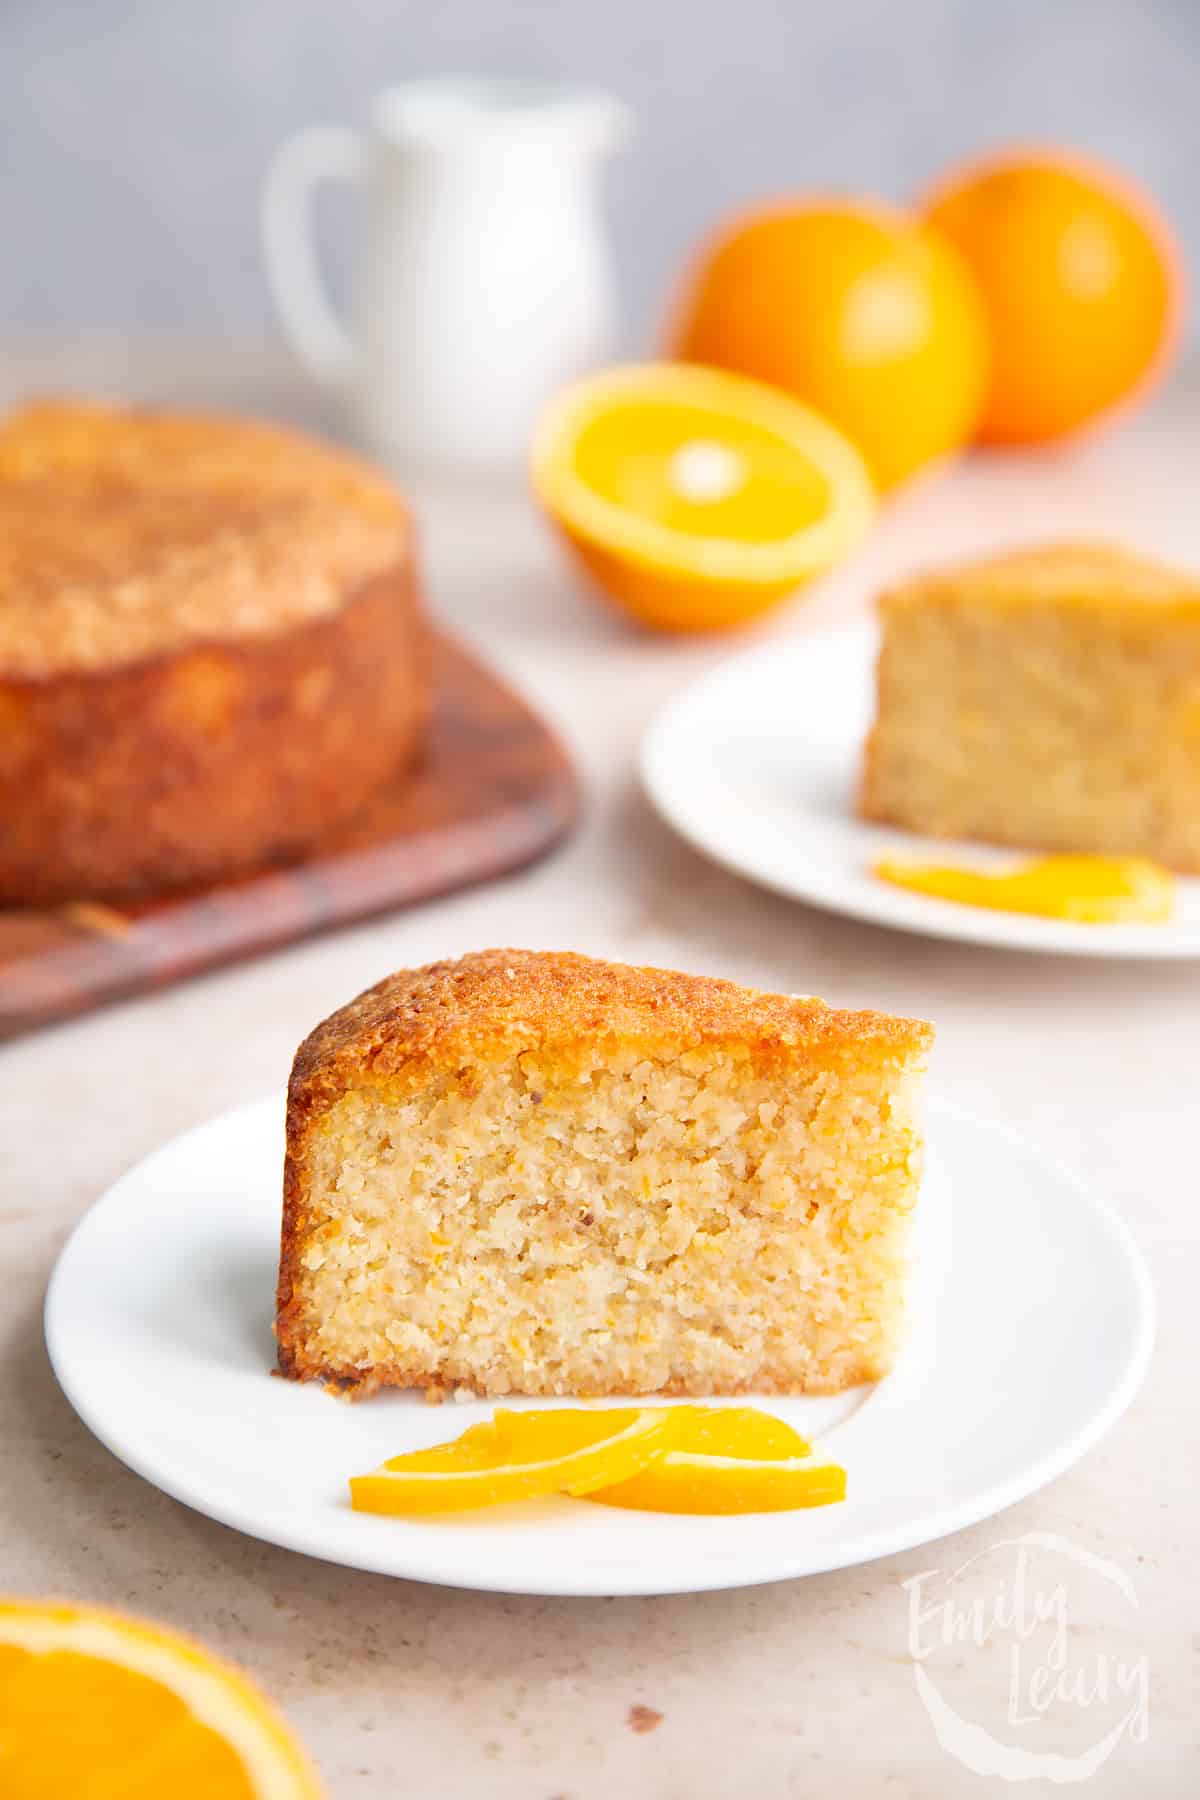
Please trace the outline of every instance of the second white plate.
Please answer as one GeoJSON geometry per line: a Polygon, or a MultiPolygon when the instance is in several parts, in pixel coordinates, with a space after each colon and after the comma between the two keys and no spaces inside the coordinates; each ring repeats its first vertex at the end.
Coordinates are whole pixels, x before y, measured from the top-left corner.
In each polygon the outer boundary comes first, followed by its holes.
{"type": "Polygon", "coordinates": [[[491,1412],[481,1402],[432,1408],[416,1396],[382,1395],[354,1406],[320,1389],[272,1378],[271,1318],[278,1253],[283,1104],[276,1098],[228,1113],[162,1147],[117,1183],[86,1215],[61,1255],[46,1301],[46,1338],[57,1377],[81,1418],[129,1467],[185,1503],[245,1533],[337,1563],[454,1586],[555,1595],[647,1594],[741,1586],[845,1566],[917,1545],[989,1516],[1062,1472],[1114,1422],[1135,1391],[1151,1350],[1153,1309],[1148,1277],[1124,1225],[1098,1198],[1017,1136],[942,1105],[930,1110],[928,1168],[920,1202],[910,1342],[893,1376],[838,1397],[763,1400],[848,1468],[847,1502],[812,1511],[727,1518],[640,1514],[564,1499],[435,1519],[386,1519],[350,1510],[346,1479],[397,1453],[443,1440],[491,1412]]]}
{"type": "Polygon", "coordinates": [[[1200,879],[1179,879],[1175,919],[1158,925],[1089,925],[978,909],[890,887],[869,873],[875,859],[892,854],[938,862],[967,858],[978,867],[1011,863],[1013,852],[927,839],[861,821],[853,809],[862,744],[873,714],[873,671],[878,639],[873,623],[863,622],[770,642],[716,668],[667,705],[649,729],[642,751],[643,784],[663,817],[695,847],[734,871],[800,900],[881,925],[996,947],[1125,958],[1187,958],[1200,956],[1200,879]]]}

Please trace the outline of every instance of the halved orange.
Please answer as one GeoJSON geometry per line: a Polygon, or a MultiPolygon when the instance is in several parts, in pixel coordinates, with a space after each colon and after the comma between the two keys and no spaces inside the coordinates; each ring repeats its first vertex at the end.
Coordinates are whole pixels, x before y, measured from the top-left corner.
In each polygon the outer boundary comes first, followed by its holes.
{"type": "Polygon", "coordinates": [[[569,387],[548,404],[536,429],[531,474],[540,502],[602,594],[646,625],[672,631],[718,629],[743,623],[836,564],[858,544],[873,514],[873,494],[865,462],[846,437],[818,413],[770,386],[722,371],[683,364],[654,363],[603,370],[569,387]]]}
{"type": "Polygon", "coordinates": [[[638,1510],[714,1515],[797,1509],[831,1503],[845,1499],[846,1475],[840,1467],[812,1462],[809,1443],[785,1422],[752,1408],[716,1407],[678,1407],[679,1430],[675,1446],[643,1471],[623,1482],[590,1494],[588,1498],[602,1504],[638,1510]]]}
{"type": "Polygon", "coordinates": [[[319,1800],[322,1791],[309,1761],[275,1710],[245,1676],[184,1637],[143,1620],[99,1608],[60,1602],[0,1599],[0,1792],[6,1800],[60,1800],[71,1794],[95,1800],[275,1800],[319,1800]]]}
{"type": "Polygon", "coordinates": [[[371,1473],[350,1479],[351,1501],[355,1510],[400,1515],[454,1511],[544,1496],[556,1492],[578,1495],[630,1478],[669,1449],[679,1428],[672,1409],[625,1408],[596,1411],[575,1409],[499,1414],[497,1422],[475,1426],[454,1442],[390,1459],[371,1473]]]}

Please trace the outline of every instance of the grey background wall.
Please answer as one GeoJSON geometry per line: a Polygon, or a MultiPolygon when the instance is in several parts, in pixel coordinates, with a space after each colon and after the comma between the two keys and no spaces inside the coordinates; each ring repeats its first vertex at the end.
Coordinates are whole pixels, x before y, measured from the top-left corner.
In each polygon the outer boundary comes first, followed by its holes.
{"type": "MultiPolygon", "coordinates": [[[[624,284],[630,340],[646,337],[681,255],[716,212],[750,198],[810,186],[870,190],[901,199],[947,162],[977,147],[1016,138],[1051,138],[1107,154],[1147,182],[1173,213],[1196,265],[1200,248],[1200,0],[388,0],[0,0],[0,326],[121,325],[260,335],[272,321],[257,248],[256,191],[269,150],[289,129],[311,120],[353,118],[378,86],[417,74],[463,70],[575,78],[607,85],[631,102],[639,121],[637,147],[610,170],[606,196],[624,284]]],[[[334,262],[344,262],[350,229],[346,219],[328,225],[334,262]]]]}

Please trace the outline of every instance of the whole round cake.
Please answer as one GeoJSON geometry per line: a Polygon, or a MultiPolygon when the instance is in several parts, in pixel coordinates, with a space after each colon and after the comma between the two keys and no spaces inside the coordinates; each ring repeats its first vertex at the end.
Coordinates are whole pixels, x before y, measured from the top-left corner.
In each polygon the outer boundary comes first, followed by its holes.
{"type": "Polygon", "coordinates": [[[295,433],[241,420],[46,402],[26,407],[0,426],[0,904],[143,896],[213,882],[299,857],[358,814],[374,791],[414,756],[428,709],[425,632],[414,579],[412,532],[403,501],[383,476],[359,460],[295,433]]]}

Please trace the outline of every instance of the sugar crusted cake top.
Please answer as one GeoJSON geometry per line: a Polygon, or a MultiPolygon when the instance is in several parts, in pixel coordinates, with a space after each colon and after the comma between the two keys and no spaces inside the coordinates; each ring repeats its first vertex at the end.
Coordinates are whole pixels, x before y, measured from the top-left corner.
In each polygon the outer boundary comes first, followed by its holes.
{"type": "Polygon", "coordinates": [[[1200,618],[1200,578],[1111,544],[1100,542],[1071,542],[1029,547],[968,563],[923,573],[887,592],[881,601],[886,610],[934,600],[977,599],[1000,606],[1013,603],[1062,605],[1108,610],[1123,604],[1165,606],[1200,618]]]}
{"type": "Polygon", "coordinates": [[[0,425],[0,674],[31,678],[124,665],[200,642],[261,637],[336,612],[358,585],[404,556],[410,531],[402,501],[384,478],[358,459],[300,435],[250,421],[47,401],[26,406],[0,425]]]}
{"type": "Polygon", "coordinates": [[[849,1055],[900,1062],[921,1055],[933,1041],[933,1028],[924,1022],[874,1012],[837,1010],[816,999],[759,992],[725,980],[592,959],[575,953],[493,949],[391,975],[328,1018],[299,1046],[292,1074],[292,1096],[306,1095],[309,1111],[319,1111],[357,1082],[413,1086],[434,1070],[454,1070],[464,1063],[497,1061],[551,1045],[566,1057],[612,1044],[656,1054],[719,1045],[743,1048],[757,1065],[787,1067],[806,1055],[838,1062],[849,1055]]]}

